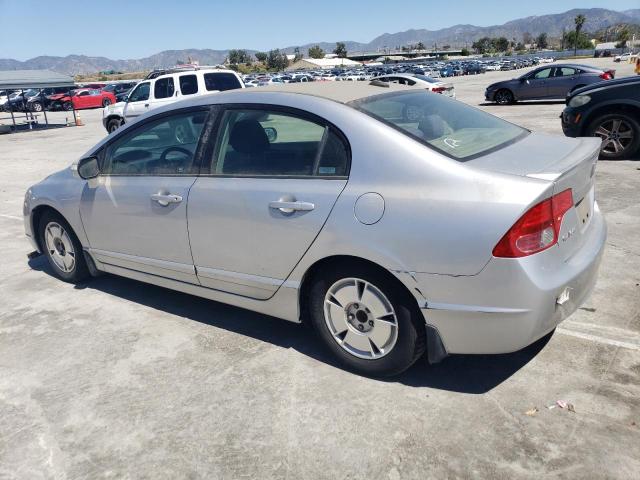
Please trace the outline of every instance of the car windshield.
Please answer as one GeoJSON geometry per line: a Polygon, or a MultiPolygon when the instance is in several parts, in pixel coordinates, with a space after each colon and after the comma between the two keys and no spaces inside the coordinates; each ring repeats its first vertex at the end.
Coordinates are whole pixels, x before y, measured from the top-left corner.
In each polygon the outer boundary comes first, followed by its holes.
{"type": "Polygon", "coordinates": [[[116,84],[110,84],[103,88],[104,91],[113,92],[116,88],[116,84]]]}
{"type": "Polygon", "coordinates": [[[518,140],[529,133],[527,130],[445,96],[420,90],[416,91],[398,92],[373,96],[351,102],[351,106],[369,115],[450,157],[459,161],[466,161],[501,148],[518,140]]]}

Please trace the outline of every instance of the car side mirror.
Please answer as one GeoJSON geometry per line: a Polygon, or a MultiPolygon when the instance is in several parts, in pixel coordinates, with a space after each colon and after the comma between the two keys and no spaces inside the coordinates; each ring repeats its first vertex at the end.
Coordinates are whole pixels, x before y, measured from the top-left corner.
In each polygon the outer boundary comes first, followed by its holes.
{"type": "Polygon", "coordinates": [[[100,172],[99,167],[98,159],[96,156],[92,156],[81,159],[78,163],[77,168],[77,172],[79,177],[86,180],[94,178],[98,176],[100,172]]]}

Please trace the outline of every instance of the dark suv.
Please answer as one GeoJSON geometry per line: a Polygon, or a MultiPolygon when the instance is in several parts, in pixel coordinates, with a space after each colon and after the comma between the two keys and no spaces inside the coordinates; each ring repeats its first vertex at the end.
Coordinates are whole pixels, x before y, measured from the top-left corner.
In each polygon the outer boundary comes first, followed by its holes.
{"type": "Polygon", "coordinates": [[[574,137],[583,136],[596,136],[602,138],[601,159],[618,159],[629,158],[638,152],[640,145],[640,77],[627,77],[588,86],[575,91],[568,95],[566,102],[567,106],[561,115],[563,131],[566,136],[574,137]]]}

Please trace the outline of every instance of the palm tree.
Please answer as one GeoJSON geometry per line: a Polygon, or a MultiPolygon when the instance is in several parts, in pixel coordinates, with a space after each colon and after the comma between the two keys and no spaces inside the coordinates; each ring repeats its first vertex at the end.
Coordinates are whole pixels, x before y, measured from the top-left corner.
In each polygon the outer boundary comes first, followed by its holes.
{"type": "Polygon", "coordinates": [[[580,14],[574,18],[575,28],[574,51],[574,56],[576,56],[577,52],[578,39],[583,26],[586,21],[586,17],[584,15],[580,14]]]}

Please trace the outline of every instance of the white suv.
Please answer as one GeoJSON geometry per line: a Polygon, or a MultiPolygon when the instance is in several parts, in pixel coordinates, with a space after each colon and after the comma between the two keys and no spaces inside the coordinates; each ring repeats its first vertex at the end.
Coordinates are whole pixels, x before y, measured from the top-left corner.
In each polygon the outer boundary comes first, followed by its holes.
{"type": "Polygon", "coordinates": [[[125,123],[153,109],[185,98],[239,88],[246,88],[241,78],[236,72],[229,70],[196,67],[189,70],[182,69],[159,75],[155,71],[133,88],[125,101],[113,104],[103,109],[103,125],[110,134],[125,123]]]}

